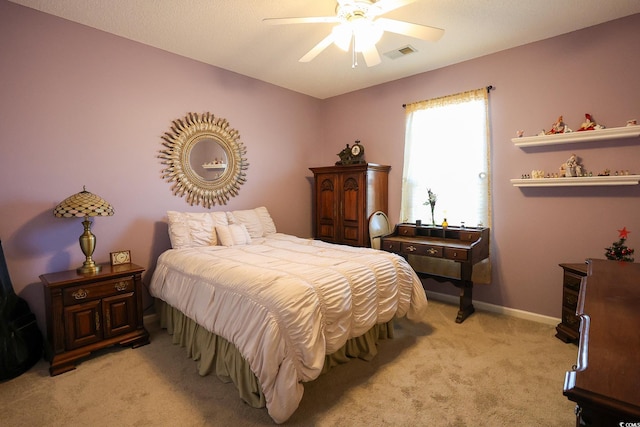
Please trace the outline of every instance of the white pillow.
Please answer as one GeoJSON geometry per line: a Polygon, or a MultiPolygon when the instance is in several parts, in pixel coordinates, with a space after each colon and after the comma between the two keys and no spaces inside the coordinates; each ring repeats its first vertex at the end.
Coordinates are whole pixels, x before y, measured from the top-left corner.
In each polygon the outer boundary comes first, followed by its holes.
{"type": "Polygon", "coordinates": [[[172,248],[176,249],[190,247],[217,245],[217,239],[215,225],[228,225],[226,213],[222,212],[191,213],[185,212],[167,211],[169,227],[169,232],[172,248]]]}
{"type": "Polygon", "coordinates": [[[254,209],[249,210],[239,210],[233,211],[229,213],[228,218],[229,223],[234,224],[243,224],[246,228],[252,238],[256,238],[263,237],[264,231],[260,218],[254,209]]]}
{"type": "Polygon", "coordinates": [[[225,246],[244,245],[251,243],[251,238],[244,224],[231,224],[227,226],[216,226],[216,232],[219,239],[221,245],[225,246]]]}
{"type": "Polygon", "coordinates": [[[274,234],[277,232],[276,227],[266,207],[259,207],[254,209],[261,220],[264,231],[264,235],[274,234]]]}
{"type": "Polygon", "coordinates": [[[258,208],[247,210],[238,210],[230,212],[227,212],[229,224],[244,224],[252,238],[257,238],[276,233],[276,227],[266,207],[258,207],[258,208]]]}

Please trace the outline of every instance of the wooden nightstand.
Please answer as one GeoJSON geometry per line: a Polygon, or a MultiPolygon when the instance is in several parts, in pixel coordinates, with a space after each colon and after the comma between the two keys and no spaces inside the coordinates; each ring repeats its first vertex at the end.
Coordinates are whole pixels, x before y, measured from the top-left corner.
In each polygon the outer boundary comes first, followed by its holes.
{"type": "Polygon", "coordinates": [[[556,337],[561,340],[567,343],[572,342],[577,342],[579,336],[580,320],[576,313],[578,297],[580,290],[582,278],[587,275],[587,265],[583,263],[581,264],[559,264],[563,269],[563,286],[562,317],[561,321],[556,328],[556,337]]]}
{"type": "Polygon", "coordinates": [[[75,369],[75,364],[78,359],[85,357],[97,350],[116,344],[131,345],[135,348],[149,343],[149,335],[143,324],[142,289],[141,275],[144,269],[136,264],[124,264],[113,266],[109,264],[102,264],[102,271],[92,274],[80,274],[73,270],[44,274],[40,278],[44,286],[48,341],[45,355],[50,362],[49,372],[53,376],[75,369]]]}

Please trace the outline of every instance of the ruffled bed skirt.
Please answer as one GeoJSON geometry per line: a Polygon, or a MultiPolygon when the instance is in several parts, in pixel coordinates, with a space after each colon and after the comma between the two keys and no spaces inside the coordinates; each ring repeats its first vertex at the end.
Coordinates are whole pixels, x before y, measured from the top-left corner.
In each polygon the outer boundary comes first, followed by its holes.
{"type": "MultiPolygon", "coordinates": [[[[265,407],[265,399],[258,380],[251,370],[248,364],[234,345],[225,339],[210,332],[201,326],[178,310],[163,301],[156,299],[156,312],[160,314],[160,324],[173,338],[173,343],[178,344],[185,348],[189,357],[197,361],[198,373],[202,376],[214,373],[224,382],[233,382],[237,389],[241,398],[248,404],[256,408],[265,407]]],[[[393,321],[375,326],[362,336],[351,339],[341,348],[336,352],[330,355],[326,355],[322,373],[326,373],[334,366],[347,362],[352,358],[358,358],[369,361],[377,354],[377,342],[381,339],[388,339],[393,338],[393,321]]]]}

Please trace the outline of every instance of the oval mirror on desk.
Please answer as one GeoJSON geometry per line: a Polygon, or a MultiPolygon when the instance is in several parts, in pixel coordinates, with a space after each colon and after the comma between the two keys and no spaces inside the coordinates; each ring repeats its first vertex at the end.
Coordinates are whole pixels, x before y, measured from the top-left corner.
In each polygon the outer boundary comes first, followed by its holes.
{"type": "Polygon", "coordinates": [[[218,204],[226,204],[230,198],[238,194],[240,186],[245,182],[248,164],[244,156],[247,150],[239,139],[239,133],[224,119],[214,117],[212,113],[189,113],[183,118],[174,120],[170,130],[162,136],[164,148],[159,156],[166,167],[162,171],[164,179],[173,184],[171,189],[176,196],[185,197],[190,205],[198,204],[208,208],[218,204]]]}

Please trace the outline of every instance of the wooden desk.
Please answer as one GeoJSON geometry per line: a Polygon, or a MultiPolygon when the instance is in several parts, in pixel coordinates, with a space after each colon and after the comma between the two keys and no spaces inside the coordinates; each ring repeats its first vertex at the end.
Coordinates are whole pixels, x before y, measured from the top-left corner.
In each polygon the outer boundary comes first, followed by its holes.
{"type": "Polygon", "coordinates": [[[419,275],[432,278],[437,280],[450,282],[460,289],[460,307],[455,322],[460,323],[475,311],[472,302],[472,273],[474,265],[489,257],[489,228],[477,227],[450,227],[444,228],[440,227],[420,226],[413,224],[404,223],[397,225],[391,235],[382,237],[381,249],[399,254],[405,257],[419,275]]]}
{"type": "Polygon", "coordinates": [[[640,425],[640,366],[638,356],[640,345],[640,264],[605,260],[590,260],[588,264],[587,275],[582,282],[578,300],[577,313],[581,319],[579,348],[577,365],[565,375],[564,394],[570,400],[576,402],[577,426],[615,426],[640,425]]]}

